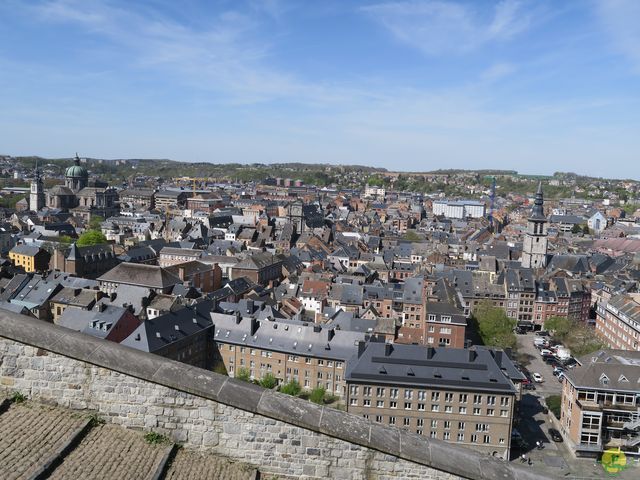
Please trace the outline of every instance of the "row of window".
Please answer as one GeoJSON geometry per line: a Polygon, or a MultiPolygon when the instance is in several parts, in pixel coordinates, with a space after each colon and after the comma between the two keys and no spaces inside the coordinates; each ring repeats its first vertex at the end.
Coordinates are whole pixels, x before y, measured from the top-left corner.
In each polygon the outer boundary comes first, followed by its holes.
{"type": "MultiPolygon", "coordinates": [[[[415,398],[420,401],[427,401],[428,392],[424,390],[415,390],[406,388],[402,390],[404,400],[413,400],[416,393],[415,398]]],[[[438,402],[442,399],[447,403],[454,402],[455,394],[451,392],[446,392],[432,391],[430,396],[431,402],[438,402]]],[[[358,396],[361,390],[364,397],[371,397],[374,390],[371,386],[350,385],[350,396],[358,396]]],[[[473,394],[473,405],[481,405],[485,399],[487,405],[496,405],[498,396],[492,395],[487,395],[486,397],[480,394],[473,394]]],[[[375,387],[375,396],[381,398],[386,397],[387,387],[375,387]]],[[[389,398],[394,399],[399,398],[400,388],[388,388],[389,398]]],[[[457,399],[459,403],[467,403],[471,394],[459,393],[457,399]]],[[[509,406],[510,398],[503,396],[500,399],[500,405],[504,407],[509,406]]]]}

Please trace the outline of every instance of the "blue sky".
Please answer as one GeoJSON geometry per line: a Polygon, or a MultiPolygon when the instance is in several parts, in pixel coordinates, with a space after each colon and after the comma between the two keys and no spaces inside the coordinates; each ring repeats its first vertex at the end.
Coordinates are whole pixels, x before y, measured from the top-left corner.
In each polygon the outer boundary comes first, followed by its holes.
{"type": "Polygon", "coordinates": [[[19,155],[70,156],[75,152],[96,158],[169,158],[188,161],[233,162],[316,162],[375,165],[394,170],[422,171],[440,168],[505,168],[527,173],[550,174],[557,170],[640,180],[640,0],[368,1],[328,0],[202,1],[40,1],[0,0],[0,153],[19,155]]]}

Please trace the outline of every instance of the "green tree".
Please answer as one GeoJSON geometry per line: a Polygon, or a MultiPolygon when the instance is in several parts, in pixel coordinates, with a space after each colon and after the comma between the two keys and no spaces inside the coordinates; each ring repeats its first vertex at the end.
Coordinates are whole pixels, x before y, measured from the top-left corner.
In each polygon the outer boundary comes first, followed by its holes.
{"type": "Polygon", "coordinates": [[[545,401],[547,406],[551,412],[555,415],[558,420],[561,414],[561,395],[551,395],[547,397],[546,396],[545,401]]]}
{"type": "Polygon", "coordinates": [[[407,231],[404,236],[404,239],[411,242],[419,242],[423,240],[424,240],[420,235],[413,230],[407,230],[407,231]]]}
{"type": "Polygon", "coordinates": [[[581,232],[581,228],[580,225],[576,224],[574,224],[571,230],[571,233],[574,234],[579,234],[581,232]]]}
{"type": "Polygon", "coordinates": [[[488,301],[483,301],[473,313],[478,325],[478,332],[484,344],[488,346],[503,348],[510,348],[514,349],[517,345],[517,340],[513,331],[516,325],[516,321],[508,317],[502,308],[495,307],[488,301]]]}
{"type": "Polygon", "coordinates": [[[280,392],[288,395],[295,396],[299,395],[301,391],[301,387],[299,383],[295,380],[291,380],[291,381],[285,384],[280,387],[280,392]]]}
{"type": "Polygon", "coordinates": [[[587,235],[590,234],[590,230],[587,224],[585,224],[582,226],[582,230],[583,234],[587,235]]]}
{"type": "Polygon", "coordinates": [[[277,378],[271,373],[267,373],[260,381],[260,385],[264,388],[271,389],[275,388],[277,386],[278,382],[277,378]]]}
{"type": "Polygon", "coordinates": [[[237,371],[235,377],[237,379],[242,381],[249,382],[250,380],[250,372],[247,368],[243,367],[239,367],[237,371]]]}
{"type": "Polygon", "coordinates": [[[325,388],[321,387],[315,387],[311,392],[309,398],[310,401],[317,404],[322,404],[324,401],[325,396],[326,392],[325,388]]]}
{"type": "Polygon", "coordinates": [[[81,235],[77,241],[76,245],[80,247],[107,243],[107,239],[101,231],[97,230],[88,230],[81,235]]]}
{"type": "Polygon", "coordinates": [[[546,320],[544,324],[544,328],[548,331],[553,332],[554,337],[555,337],[559,340],[565,340],[570,332],[573,326],[571,321],[568,318],[555,316],[546,320]]]}
{"type": "Polygon", "coordinates": [[[104,222],[104,218],[100,216],[94,215],[96,216],[92,216],[90,221],[89,224],[91,230],[100,230],[101,226],[101,223],[104,222]]]}

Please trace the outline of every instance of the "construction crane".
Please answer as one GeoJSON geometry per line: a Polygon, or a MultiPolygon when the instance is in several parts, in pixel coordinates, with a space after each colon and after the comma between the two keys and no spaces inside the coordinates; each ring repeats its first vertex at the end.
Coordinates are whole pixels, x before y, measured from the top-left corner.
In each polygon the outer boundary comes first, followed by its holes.
{"type": "Polygon", "coordinates": [[[495,200],[496,178],[497,177],[493,176],[492,181],[490,193],[490,206],[488,215],[488,219],[490,223],[490,232],[494,232],[495,227],[494,222],[494,214],[495,200]]]}

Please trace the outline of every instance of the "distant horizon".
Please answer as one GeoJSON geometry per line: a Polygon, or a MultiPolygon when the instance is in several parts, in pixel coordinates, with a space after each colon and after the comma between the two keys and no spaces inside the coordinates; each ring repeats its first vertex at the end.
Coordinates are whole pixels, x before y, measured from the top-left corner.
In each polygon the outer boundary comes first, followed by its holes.
{"type": "MultiPolygon", "coordinates": [[[[309,162],[299,161],[277,162],[246,162],[236,161],[220,162],[189,160],[179,160],[171,158],[133,157],[114,157],[110,158],[90,155],[83,155],[78,152],[79,158],[91,160],[114,161],[167,161],[181,163],[189,163],[193,164],[202,163],[216,165],[236,164],[249,166],[254,164],[267,166],[272,165],[286,165],[290,164],[311,165],[322,165],[336,167],[340,166],[351,167],[361,167],[383,169],[388,173],[411,174],[424,174],[431,173],[435,174],[440,171],[456,170],[462,172],[482,172],[487,171],[516,172],[517,175],[524,176],[554,178],[554,173],[565,174],[574,174],[581,177],[618,181],[633,181],[640,182],[640,180],[629,177],[618,177],[596,176],[577,171],[567,171],[557,170],[551,173],[527,172],[520,171],[514,168],[497,168],[485,167],[473,168],[445,167],[423,170],[407,170],[397,169],[393,170],[386,166],[370,165],[366,165],[362,163],[357,163],[339,164],[327,162],[309,162]]],[[[35,157],[47,160],[72,160],[75,155],[67,156],[60,156],[29,154],[12,154],[0,152],[0,156],[8,156],[16,158],[28,158],[35,157]]]]}
{"type": "Polygon", "coordinates": [[[640,178],[640,2],[633,0],[590,0],[586,2],[559,2],[552,0],[326,0],[320,3],[297,0],[191,0],[187,2],[103,0],[35,0],[31,2],[0,1],[4,40],[0,46],[1,150],[66,156],[71,149],[111,158],[172,158],[188,162],[249,163],[297,162],[368,165],[409,172],[443,169],[513,169],[529,174],[575,171],[594,177],[640,178]]]}

